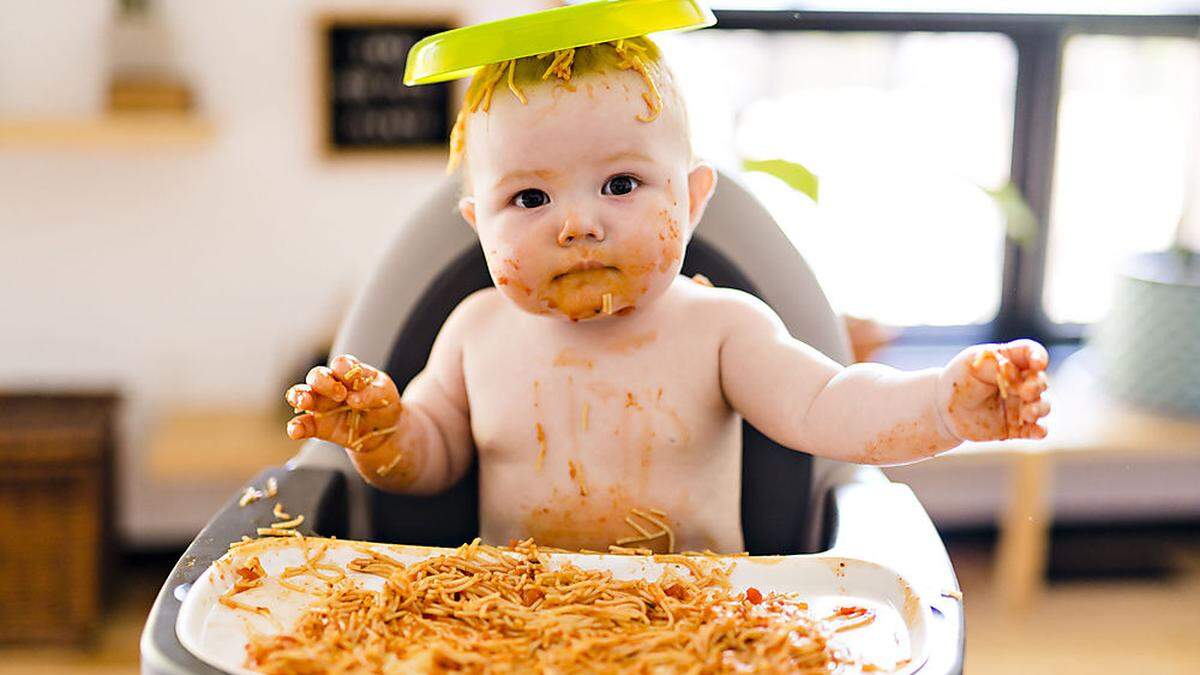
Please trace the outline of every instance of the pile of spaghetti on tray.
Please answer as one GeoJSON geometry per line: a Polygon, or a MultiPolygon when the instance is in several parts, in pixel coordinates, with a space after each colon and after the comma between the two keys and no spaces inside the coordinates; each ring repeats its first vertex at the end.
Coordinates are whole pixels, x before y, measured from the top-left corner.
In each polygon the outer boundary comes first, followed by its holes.
{"type": "MultiPolygon", "coordinates": [[[[785,672],[824,673],[873,668],[860,663],[831,640],[836,633],[869,624],[875,616],[863,608],[845,607],[826,617],[812,617],[805,602],[780,594],[732,590],[727,562],[713,556],[663,555],[653,557],[665,570],[657,580],[620,580],[607,571],[586,570],[567,562],[550,563],[548,551],[527,540],[505,549],[484,545],[476,541],[451,552],[406,565],[368,549],[346,567],[351,571],[383,578],[381,591],[368,590],[338,567],[322,560],[328,543],[305,542],[304,564],[284,569],[277,579],[283,586],[316,596],[289,634],[253,636],[247,646],[247,667],[265,673],[420,672],[451,670],[470,672],[785,672]]],[[[241,589],[259,585],[266,575],[256,556],[237,569],[241,589]]]]}

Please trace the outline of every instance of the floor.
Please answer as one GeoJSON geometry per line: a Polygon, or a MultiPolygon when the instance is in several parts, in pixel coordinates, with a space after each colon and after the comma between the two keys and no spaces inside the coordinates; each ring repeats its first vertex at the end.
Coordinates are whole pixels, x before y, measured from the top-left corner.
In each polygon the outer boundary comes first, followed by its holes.
{"type": "Polygon", "coordinates": [[[1005,612],[990,588],[990,546],[968,545],[952,546],[952,554],[964,593],[967,621],[966,673],[972,675],[1078,673],[1134,673],[1179,674],[1200,672],[1200,587],[1200,538],[1192,536],[1162,546],[1175,572],[1170,575],[1122,578],[1106,572],[1107,579],[1083,576],[1051,582],[1038,603],[1023,615],[1005,612]]]}
{"type": "Polygon", "coordinates": [[[118,587],[113,590],[108,615],[89,646],[78,648],[44,647],[40,648],[0,646],[0,675],[125,675],[138,672],[139,662],[139,642],[142,626],[161,584],[171,569],[171,563],[164,557],[155,556],[154,560],[141,562],[134,566],[126,566],[119,575],[118,587]]]}
{"type": "MultiPolygon", "coordinates": [[[[992,545],[986,540],[952,542],[950,548],[962,584],[967,611],[968,643],[965,670],[969,675],[1132,672],[1169,674],[1200,672],[1200,565],[1200,537],[1193,534],[1160,540],[1159,553],[1166,555],[1173,573],[1121,578],[1106,569],[1103,579],[1078,574],[1050,584],[1039,604],[1019,617],[1004,612],[989,588],[992,545]]],[[[136,672],[138,665],[138,641],[145,615],[161,581],[168,571],[162,561],[143,563],[125,571],[109,617],[90,648],[82,650],[0,647],[0,674],[103,675],[136,672]]]]}

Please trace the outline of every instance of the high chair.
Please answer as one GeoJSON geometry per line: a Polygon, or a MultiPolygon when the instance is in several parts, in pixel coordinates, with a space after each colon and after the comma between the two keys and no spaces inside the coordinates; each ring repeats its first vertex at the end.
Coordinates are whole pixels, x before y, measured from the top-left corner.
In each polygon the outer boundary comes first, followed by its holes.
{"type": "MultiPolygon", "coordinates": [[[[825,460],[778,446],[744,422],[741,514],[747,550],[753,555],[810,553],[824,550],[889,566],[916,586],[935,590],[930,657],[919,673],[933,675],[962,672],[964,622],[957,581],[946,550],[928,516],[907,486],[890,482],[878,469],[825,460]]],[[[492,284],[476,239],[456,211],[460,183],[450,178],[397,231],[340,328],[332,353],[351,353],[368,363],[383,365],[400,389],[423,367],[436,334],[451,310],[468,294],[492,284]]],[[[740,288],[763,299],[778,313],[794,336],[842,363],[848,363],[850,349],[842,326],[801,254],[763,206],[731,176],[722,173],[713,198],[686,253],[683,274],[704,273],[716,286],[740,288]]],[[[306,514],[303,533],[411,544],[457,546],[478,535],[477,474],[473,469],[458,485],[435,497],[414,497],[385,494],[367,486],[354,471],[341,447],[310,439],[284,467],[268,468],[249,483],[260,488],[273,476],[289,512],[306,514]]],[[[175,635],[176,617],[189,585],[236,541],[269,521],[274,498],[239,507],[239,495],[235,495],[196,537],[167,579],[149,615],[141,640],[142,673],[218,673],[185,649],[175,635]]]]}

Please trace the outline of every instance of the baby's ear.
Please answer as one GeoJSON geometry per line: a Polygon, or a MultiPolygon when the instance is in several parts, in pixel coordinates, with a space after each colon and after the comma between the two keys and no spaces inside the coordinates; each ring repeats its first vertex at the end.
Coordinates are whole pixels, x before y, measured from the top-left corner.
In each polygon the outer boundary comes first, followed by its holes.
{"type": "Polygon", "coordinates": [[[461,198],[458,203],[458,208],[460,213],[474,231],[476,228],[475,202],[473,197],[466,196],[461,198]]]}
{"type": "Polygon", "coordinates": [[[698,162],[692,169],[688,176],[689,208],[689,231],[694,230],[701,218],[714,191],[717,179],[716,171],[712,166],[704,162],[698,162]]]}

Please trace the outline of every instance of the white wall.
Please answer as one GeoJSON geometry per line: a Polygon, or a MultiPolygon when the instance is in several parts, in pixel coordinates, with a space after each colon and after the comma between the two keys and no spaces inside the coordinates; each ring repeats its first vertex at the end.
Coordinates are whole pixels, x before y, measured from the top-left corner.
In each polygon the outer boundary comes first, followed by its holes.
{"type": "MultiPolygon", "coordinates": [[[[320,158],[316,141],[315,18],[321,11],[371,9],[425,16],[459,16],[469,22],[516,12],[537,3],[525,2],[300,2],[293,0],[160,0],[154,3],[172,32],[177,62],[199,98],[201,114],[215,125],[214,139],[194,148],[127,151],[0,151],[0,388],[51,388],[117,386],[127,398],[122,462],[123,530],[134,538],[161,531],[170,514],[156,514],[161,501],[139,471],[150,431],[166,405],[263,407],[278,402],[286,373],[328,337],[374,256],[399,221],[443,174],[444,152],[425,152],[383,161],[331,163],[320,158]]],[[[0,2],[0,117],[79,117],[100,112],[107,74],[106,37],[117,0],[0,2]]],[[[172,499],[170,512],[188,508],[172,499]]],[[[182,515],[184,527],[197,516],[182,515]]],[[[211,509],[203,499],[196,512],[211,509]]]]}

